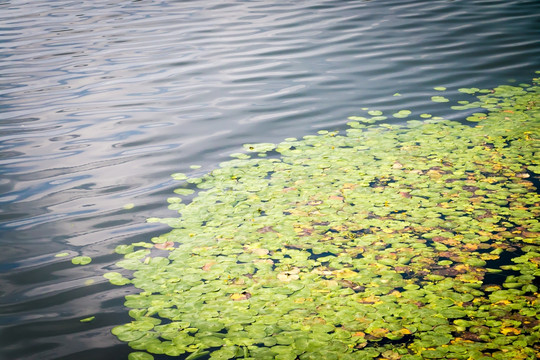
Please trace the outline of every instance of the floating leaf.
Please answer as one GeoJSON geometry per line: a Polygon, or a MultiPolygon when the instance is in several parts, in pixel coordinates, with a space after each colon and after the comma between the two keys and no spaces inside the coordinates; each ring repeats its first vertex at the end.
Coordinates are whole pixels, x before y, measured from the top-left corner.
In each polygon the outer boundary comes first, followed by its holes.
{"type": "Polygon", "coordinates": [[[178,188],[180,189],[175,189],[174,192],[175,193],[179,195],[190,195],[194,193],[194,190],[185,188],[178,188]]]}
{"type": "Polygon", "coordinates": [[[481,90],[477,88],[461,88],[457,91],[468,94],[473,94],[481,90]]]}
{"type": "Polygon", "coordinates": [[[229,156],[234,158],[243,159],[249,159],[250,157],[250,156],[244,153],[232,153],[234,154],[230,154],[229,156]]]}
{"type": "Polygon", "coordinates": [[[163,250],[173,249],[174,247],[174,242],[170,241],[166,241],[162,243],[156,243],[154,246],[155,248],[163,250]]]}
{"type": "Polygon", "coordinates": [[[450,101],[446,98],[442,96],[432,96],[431,99],[433,102],[447,102],[450,101]]]}
{"type": "Polygon", "coordinates": [[[92,260],[90,257],[86,256],[77,256],[71,259],[72,263],[76,265],[85,265],[89,264],[92,260]]]}
{"type": "Polygon", "coordinates": [[[245,144],[243,145],[246,150],[250,152],[267,152],[272,150],[275,149],[276,145],[272,143],[260,143],[256,144],[245,144]]]}
{"type": "Polygon", "coordinates": [[[246,300],[250,298],[251,298],[251,294],[247,292],[242,292],[244,293],[238,293],[232,294],[230,298],[235,301],[239,301],[246,300]]]}
{"type": "Polygon", "coordinates": [[[132,282],[128,279],[122,276],[120,273],[116,272],[108,272],[103,275],[103,277],[107,279],[114,285],[120,285],[118,286],[125,285],[130,283],[132,282]]]}
{"type": "Polygon", "coordinates": [[[277,275],[277,279],[284,282],[288,282],[299,279],[299,275],[297,274],[292,273],[288,272],[282,272],[284,273],[280,273],[277,275]]]}
{"type": "Polygon", "coordinates": [[[399,118],[403,118],[408,117],[411,113],[411,111],[409,110],[401,110],[398,112],[393,114],[394,117],[399,118]]]}
{"type": "Polygon", "coordinates": [[[81,323],[84,323],[93,321],[95,318],[95,316],[90,316],[92,317],[88,317],[80,320],[81,323]]]}
{"type": "Polygon", "coordinates": [[[119,254],[126,254],[134,251],[134,246],[132,245],[119,245],[115,248],[115,252],[119,254]]]}
{"type": "Polygon", "coordinates": [[[183,173],[175,173],[170,176],[175,180],[177,180],[179,181],[187,179],[187,175],[183,173]]]}
{"type": "Polygon", "coordinates": [[[448,308],[450,309],[445,309],[441,311],[441,315],[446,318],[454,319],[455,318],[460,318],[466,316],[466,312],[460,309],[448,308]]]}
{"type": "Polygon", "coordinates": [[[501,333],[506,336],[507,335],[518,335],[522,332],[518,329],[513,327],[503,327],[505,328],[501,328],[501,333]]]}
{"type": "Polygon", "coordinates": [[[147,353],[143,352],[133,352],[128,355],[128,360],[153,360],[154,358],[153,356],[147,353]]]}

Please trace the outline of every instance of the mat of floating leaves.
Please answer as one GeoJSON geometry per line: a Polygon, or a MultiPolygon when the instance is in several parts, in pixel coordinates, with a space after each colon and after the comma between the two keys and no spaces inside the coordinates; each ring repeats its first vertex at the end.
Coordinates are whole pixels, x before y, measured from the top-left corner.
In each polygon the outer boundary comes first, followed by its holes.
{"type": "MultiPolygon", "coordinates": [[[[537,187],[540,170],[540,89],[535,78],[533,85],[501,86],[492,90],[460,89],[467,94],[481,93],[473,102],[461,101],[457,109],[480,109],[461,123],[421,114],[425,121],[411,120],[405,126],[387,125],[381,111],[366,109],[366,116],[354,116],[345,134],[324,131],[299,139],[287,139],[279,144],[246,144],[246,152],[201,178],[188,178],[183,174],[173,174],[183,183],[176,193],[183,197],[169,198],[170,208],[179,211],[179,218],[149,220],[168,223],[173,230],[148,242],[119,246],[116,251],[126,257],[116,264],[126,270],[105,274],[113,284],[134,286],[141,292],[126,296],[126,305],[133,320],[111,331],[135,350],[129,359],[151,359],[154,353],[189,359],[201,358],[220,359],[246,358],[257,359],[537,359],[540,333],[538,287],[540,198],[537,187]]],[[[396,111],[398,119],[410,116],[411,110],[396,111]]],[[[447,101],[443,96],[434,96],[434,102],[447,101]]]]}

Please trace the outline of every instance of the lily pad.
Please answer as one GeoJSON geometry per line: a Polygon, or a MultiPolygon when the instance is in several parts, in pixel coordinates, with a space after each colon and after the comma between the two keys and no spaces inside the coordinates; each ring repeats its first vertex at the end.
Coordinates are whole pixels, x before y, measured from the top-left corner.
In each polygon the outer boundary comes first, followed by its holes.
{"type": "Polygon", "coordinates": [[[128,355],[128,360],[153,360],[154,358],[153,356],[145,352],[133,352],[128,355]]]}
{"type": "Polygon", "coordinates": [[[450,100],[442,96],[432,96],[431,99],[434,102],[447,102],[450,100]]]}
{"type": "Polygon", "coordinates": [[[90,257],[86,256],[77,256],[73,258],[72,258],[71,262],[76,265],[85,265],[89,264],[92,260],[90,257]]]}
{"type": "Polygon", "coordinates": [[[252,152],[265,152],[273,150],[276,146],[275,144],[271,143],[259,143],[255,144],[245,144],[244,147],[247,151],[252,152]]]}

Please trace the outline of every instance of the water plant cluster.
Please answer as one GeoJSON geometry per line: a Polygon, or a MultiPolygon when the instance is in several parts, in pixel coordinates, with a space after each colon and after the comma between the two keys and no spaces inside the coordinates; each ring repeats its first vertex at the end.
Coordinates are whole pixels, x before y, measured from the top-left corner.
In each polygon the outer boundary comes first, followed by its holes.
{"type": "MultiPolygon", "coordinates": [[[[500,86],[491,90],[465,89],[461,92],[480,94],[474,102],[461,101],[457,109],[482,109],[461,122],[435,118],[409,121],[403,126],[385,124],[383,112],[372,110],[353,118],[345,134],[325,131],[299,139],[290,138],[279,144],[246,144],[245,152],[198,179],[179,174],[172,175],[182,181],[176,197],[169,198],[170,208],[179,211],[178,218],[156,219],[173,227],[169,233],[153,238],[152,242],[118,246],[116,251],[125,257],[116,264],[123,269],[104,275],[114,284],[135,286],[141,292],[126,296],[125,304],[133,321],[113,328],[112,333],[135,350],[129,359],[153,359],[153,353],[188,359],[373,359],[403,360],[436,359],[536,359],[540,351],[540,312],[538,290],[540,255],[540,198],[537,187],[540,170],[540,88],[535,78],[532,85],[500,86]]],[[[398,118],[407,118],[412,112],[405,110],[396,113],[398,118]]]]}

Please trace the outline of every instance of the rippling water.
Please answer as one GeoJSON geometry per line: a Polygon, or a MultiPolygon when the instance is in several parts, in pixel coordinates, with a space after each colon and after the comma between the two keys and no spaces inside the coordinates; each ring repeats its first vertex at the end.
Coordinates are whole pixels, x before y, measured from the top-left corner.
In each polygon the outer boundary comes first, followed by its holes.
{"type": "Polygon", "coordinates": [[[469,0],[443,1],[212,1],[0,1],[0,282],[0,359],[125,359],[129,348],[110,334],[111,327],[125,322],[128,317],[122,305],[127,289],[114,287],[101,277],[118,258],[112,251],[118,244],[147,239],[165,228],[144,223],[149,216],[174,216],[165,204],[175,185],[168,175],[174,172],[203,173],[212,169],[247,142],[276,142],[288,136],[301,136],[322,129],[344,129],[348,118],[365,106],[390,111],[405,109],[451,117],[451,110],[430,101],[434,86],[447,86],[450,100],[458,100],[458,87],[491,87],[502,83],[527,81],[540,66],[540,1],[469,0]],[[70,258],[79,253],[93,257],[92,264],[82,267],[71,265],[70,258]],[[72,256],[61,259],[53,255],[67,250],[72,256]],[[96,315],[92,323],[79,323],[79,319],[96,315]],[[199,170],[189,169],[192,164],[203,165],[199,170]],[[132,202],[134,209],[123,209],[132,202]]]}

